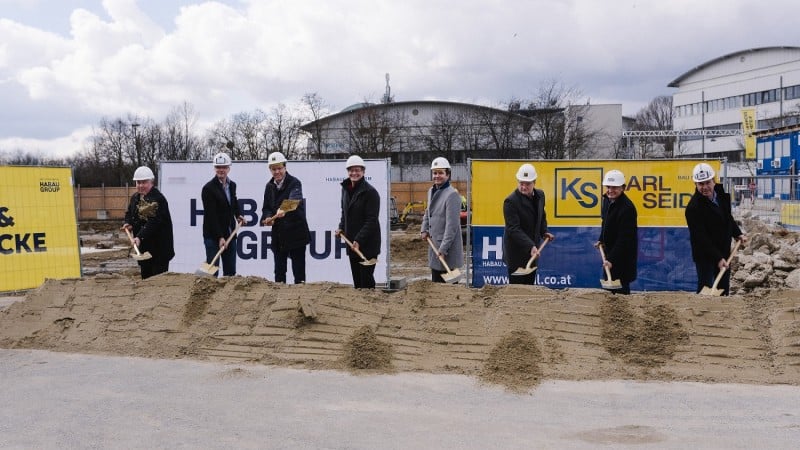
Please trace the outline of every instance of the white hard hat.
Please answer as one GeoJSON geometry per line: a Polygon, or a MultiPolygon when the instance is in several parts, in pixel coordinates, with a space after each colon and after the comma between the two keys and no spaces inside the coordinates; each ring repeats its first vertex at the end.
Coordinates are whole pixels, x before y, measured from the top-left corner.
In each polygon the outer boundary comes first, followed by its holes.
{"type": "Polygon", "coordinates": [[[518,181],[532,182],[536,180],[537,176],[537,172],[532,164],[528,163],[521,165],[517,172],[516,177],[518,181]]]}
{"type": "Polygon", "coordinates": [[[431,170],[438,169],[451,169],[450,163],[449,162],[446,158],[442,157],[436,157],[432,162],[431,166],[431,170]]]}
{"type": "Polygon", "coordinates": [[[621,171],[617,170],[609,170],[605,175],[602,184],[604,186],[615,186],[617,187],[625,185],[625,179],[624,175],[621,171]]]}
{"type": "Polygon", "coordinates": [[[230,157],[227,153],[222,152],[216,154],[213,158],[213,164],[215,167],[220,166],[224,166],[226,167],[231,165],[232,161],[230,157]]]}
{"type": "Polygon", "coordinates": [[[284,155],[280,152],[274,152],[269,154],[268,159],[268,165],[271,165],[284,163],[288,162],[284,155]]]}
{"type": "Polygon", "coordinates": [[[705,163],[698,163],[694,168],[692,174],[692,178],[694,182],[703,182],[708,180],[712,180],[715,176],[715,172],[709,164],[705,163]]]}
{"type": "Polygon", "coordinates": [[[356,155],[352,155],[347,159],[346,164],[346,168],[349,169],[350,167],[357,166],[365,167],[365,165],[364,160],[360,157],[356,155]]]}
{"type": "Polygon", "coordinates": [[[150,168],[145,166],[141,166],[136,169],[133,176],[133,181],[150,180],[154,180],[155,178],[154,174],[150,168]]]}

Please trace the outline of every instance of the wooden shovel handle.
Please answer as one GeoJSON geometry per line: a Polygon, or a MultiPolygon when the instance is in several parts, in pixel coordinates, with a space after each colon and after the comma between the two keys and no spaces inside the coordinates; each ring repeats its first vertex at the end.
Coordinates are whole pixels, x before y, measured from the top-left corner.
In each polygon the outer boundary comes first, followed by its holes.
{"type": "Polygon", "coordinates": [[[435,246],[429,236],[425,238],[427,239],[426,240],[430,246],[434,251],[436,253],[437,257],[443,265],[446,270],[447,273],[451,272],[451,271],[445,260],[439,251],[435,246]]]}
{"type": "Polygon", "coordinates": [[[720,282],[725,272],[728,268],[734,256],[741,244],[741,240],[737,240],[731,253],[726,261],[726,267],[720,270],[711,288],[712,290],[717,288],[718,283],[720,282]]]}
{"type": "MultiPolygon", "coordinates": [[[[598,248],[601,254],[602,260],[605,261],[606,257],[604,251],[604,247],[602,243],[598,244],[598,248]]],[[[612,281],[612,276],[609,268],[603,264],[603,267],[606,273],[608,281],[612,281]]]]}
{"type": "Polygon", "coordinates": [[[353,243],[349,240],[346,237],[343,232],[339,235],[357,255],[362,258],[363,261],[368,261],[368,260],[359,249],[355,248],[353,243]]]}
{"type": "Polygon", "coordinates": [[[216,262],[223,252],[228,246],[233,237],[236,235],[241,226],[241,222],[237,220],[237,224],[233,231],[226,240],[224,247],[220,248],[219,250],[209,264],[209,265],[214,266],[216,262]]]}
{"type": "Polygon", "coordinates": [[[141,256],[141,254],[138,248],[138,247],[135,243],[133,235],[127,227],[123,227],[134,249],[137,256],[141,256]]]}
{"type": "Polygon", "coordinates": [[[526,269],[531,269],[533,263],[538,257],[541,253],[542,250],[547,244],[550,240],[549,237],[545,237],[545,238],[542,243],[538,248],[537,254],[533,256],[530,257],[526,265],[526,269]]]}

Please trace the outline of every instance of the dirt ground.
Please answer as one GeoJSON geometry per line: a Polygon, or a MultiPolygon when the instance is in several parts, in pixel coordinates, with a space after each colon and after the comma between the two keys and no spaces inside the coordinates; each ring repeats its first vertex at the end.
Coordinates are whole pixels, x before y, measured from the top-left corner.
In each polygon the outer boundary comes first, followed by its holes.
{"type": "Polygon", "coordinates": [[[651,292],[619,297],[599,289],[554,290],[533,286],[487,286],[474,290],[463,285],[444,285],[427,282],[426,247],[418,239],[418,228],[391,232],[392,274],[409,278],[409,286],[396,292],[362,291],[338,283],[276,284],[257,277],[236,277],[218,280],[187,274],[166,274],[142,281],[116,228],[87,223],[80,228],[83,245],[91,248],[101,242],[113,249],[82,255],[84,278],[77,280],[49,280],[0,312],[0,347],[42,349],[64,352],[229,361],[370,373],[391,373],[401,371],[467,374],[514,391],[528,391],[545,379],[574,380],[618,379],[800,385],[800,296],[796,290],[776,290],[722,298],[672,292],[651,292]]]}

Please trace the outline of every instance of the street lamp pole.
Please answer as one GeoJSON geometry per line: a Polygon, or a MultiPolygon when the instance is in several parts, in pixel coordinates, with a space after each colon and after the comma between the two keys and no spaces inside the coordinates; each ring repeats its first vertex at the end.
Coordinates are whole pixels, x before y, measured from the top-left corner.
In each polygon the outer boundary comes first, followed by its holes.
{"type": "Polygon", "coordinates": [[[139,143],[138,141],[137,130],[140,124],[134,121],[131,125],[133,131],[134,147],[137,160],[137,167],[141,167],[141,156],[139,143]]]}

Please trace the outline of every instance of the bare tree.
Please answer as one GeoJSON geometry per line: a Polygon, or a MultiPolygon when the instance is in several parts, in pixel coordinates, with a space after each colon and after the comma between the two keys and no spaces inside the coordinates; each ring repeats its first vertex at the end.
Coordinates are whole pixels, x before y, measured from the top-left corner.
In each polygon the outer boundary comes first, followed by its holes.
{"type": "Polygon", "coordinates": [[[490,149],[493,157],[502,159],[519,157],[527,151],[527,142],[519,144],[518,136],[524,135],[524,126],[522,120],[511,110],[516,103],[512,101],[507,105],[496,108],[480,108],[475,110],[473,116],[479,126],[484,137],[483,142],[485,148],[490,149]],[[496,109],[506,109],[510,111],[500,113],[496,109]]]}
{"type": "Polygon", "coordinates": [[[587,104],[579,104],[578,101],[582,94],[577,88],[567,86],[557,80],[551,80],[541,83],[533,98],[528,102],[528,108],[519,112],[528,115],[532,121],[530,133],[533,141],[532,148],[533,157],[544,159],[574,159],[594,156],[591,152],[591,144],[596,140],[596,133],[588,129],[585,119],[589,108],[587,104]]]}
{"type": "Polygon", "coordinates": [[[268,152],[279,151],[289,159],[299,159],[302,155],[302,150],[299,145],[301,134],[300,127],[302,124],[302,120],[299,115],[295,113],[283,103],[279,103],[276,107],[274,107],[266,118],[268,128],[267,129],[268,133],[266,139],[268,152]]]}
{"type": "Polygon", "coordinates": [[[313,146],[312,154],[307,156],[317,159],[321,159],[323,155],[323,143],[325,140],[325,128],[322,126],[321,119],[329,114],[330,107],[317,92],[304,94],[301,100],[301,104],[304,109],[305,118],[311,121],[311,133],[313,137],[311,143],[313,146]]]}
{"type": "Polygon", "coordinates": [[[420,128],[420,137],[428,149],[437,156],[445,156],[451,163],[457,161],[455,149],[458,141],[458,136],[461,134],[465,119],[465,115],[447,110],[440,110],[434,114],[429,127],[420,128]]]}
{"type": "MultiPolygon", "coordinates": [[[[663,130],[673,130],[673,104],[671,96],[662,95],[651,100],[649,104],[638,112],[635,117],[634,129],[640,131],[663,130]]],[[[669,136],[651,138],[647,143],[653,142],[663,146],[663,156],[669,158],[676,156],[675,137],[669,136]]],[[[641,155],[642,158],[658,156],[654,154],[648,154],[648,149],[655,146],[646,146],[642,148],[643,153],[641,155]]]]}
{"type": "Polygon", "coordinates": [[[403,112],[392,112],[386,108],[367,106],[352,112],[350,117],[345,121],[351,147],[350,153],[354,153],[377,156],[388,156],[401,141],[403,130],[408,122],[403,112]]]}

